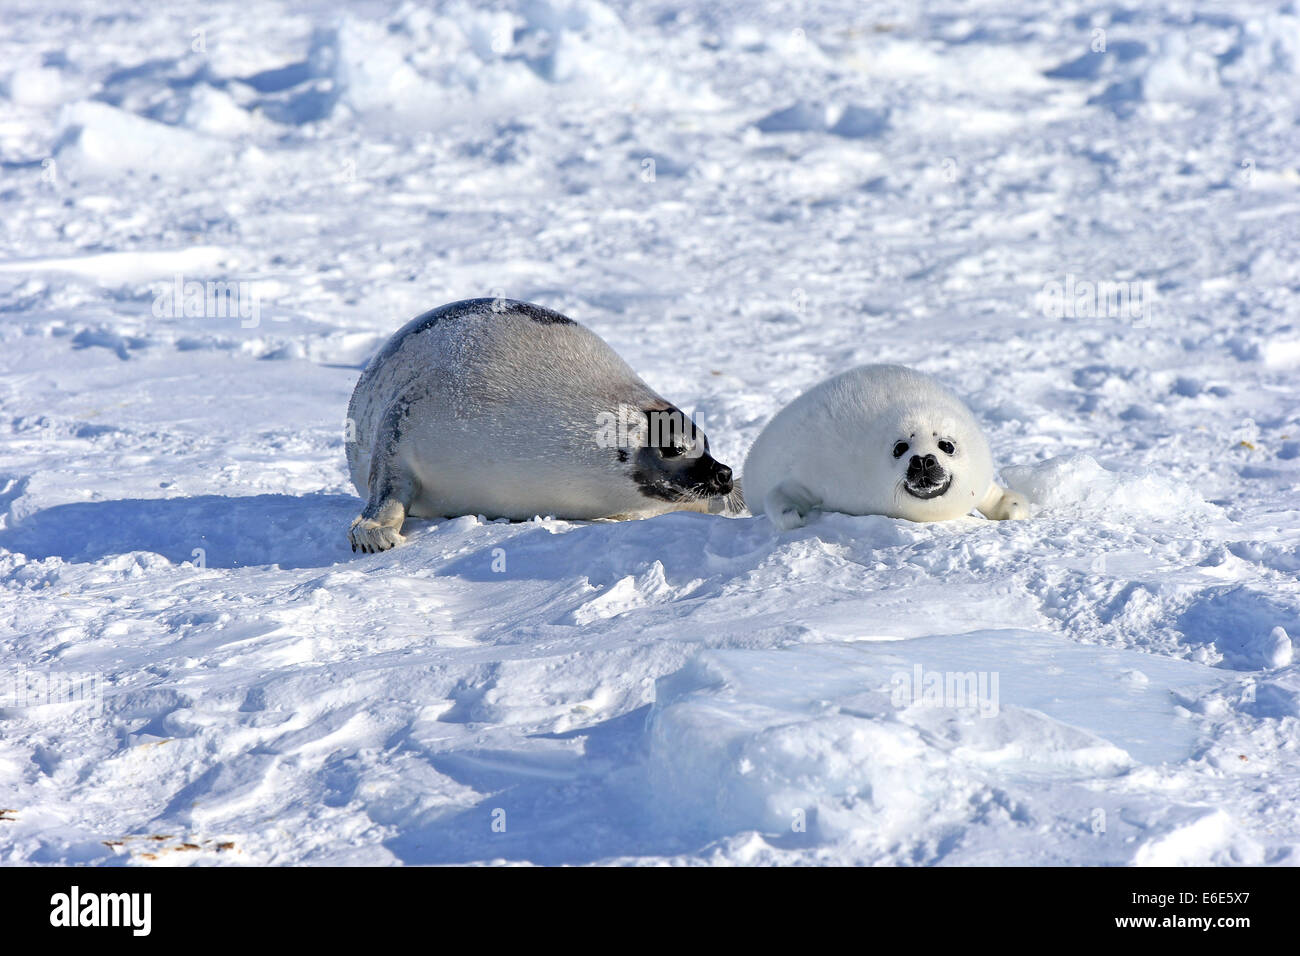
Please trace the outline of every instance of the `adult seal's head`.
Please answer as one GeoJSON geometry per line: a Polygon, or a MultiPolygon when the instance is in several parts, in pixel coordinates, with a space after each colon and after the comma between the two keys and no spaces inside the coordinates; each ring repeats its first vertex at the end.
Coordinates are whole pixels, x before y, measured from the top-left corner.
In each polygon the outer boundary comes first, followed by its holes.
{"type": "Polygon", "coordinates": [[[640,518],[675,510],[721,510],[712,503],[732,490],[731,470],[712,458],[705,435],[677,407],[656,393],[598,336],[562,314],[529,303],[500,299],[476,299],[452,303],[421,315],[394,334],[370,362],[354,390],[348,414],[347,455],[353,482],[367,504],[348,532],[355,550],[380,551],[400,542],[404,518],[472,515],[523,520],[539,515],[573,519],[640,518]]]}
{"type": "Polygon", "coordinates": [[[991,454],[982,430],[963,401],[932,377],[900,366],[876,365],[858,367],[820,384],[780,411],[762,432],[750,452],[744,467],[745,494],[754,512],[764,511],[780,529],[801,526],[811,512],[819,510],[858,514],[878,514],[918,521],[948,520],[978,510],[992,519],[1027,517],[1027,502],[1018,494],[1004,490],[994,482],[991,454]]]}
{"type": "Polygon", "coordinates": [[[731,469],[712,458],[707,437],[680,409],[665,403],[634,412],[636,419],[619,460],[629,465],[631,477],[646,498],[667,503],[687,504],[728,495],[733,487],[731,469]]]}

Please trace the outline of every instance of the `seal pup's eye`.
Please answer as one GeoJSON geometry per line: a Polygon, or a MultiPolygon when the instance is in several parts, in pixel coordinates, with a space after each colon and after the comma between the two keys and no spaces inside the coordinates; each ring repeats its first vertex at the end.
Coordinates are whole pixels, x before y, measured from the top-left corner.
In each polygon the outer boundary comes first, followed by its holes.
{"type": "Polygon", "coordinates": [[[955,445],[952,441],[946,440],[942,440],[938,442],[938,449],[947,455],[953,455],[955,452],[955,445]]]}
{"type": "Polygon", "coordinates": [[[899,458],[908,451],[909,447],[908,443],[899,440],[894,446],[892,452],[894,458],[899,458]]]}

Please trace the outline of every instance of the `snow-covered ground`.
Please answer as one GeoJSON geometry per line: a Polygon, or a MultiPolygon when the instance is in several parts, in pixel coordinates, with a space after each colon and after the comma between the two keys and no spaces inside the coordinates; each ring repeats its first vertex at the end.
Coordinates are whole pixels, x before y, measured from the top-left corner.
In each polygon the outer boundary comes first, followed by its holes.
{"type": "Polygon", "coordinates": [[[818,0],[788,14],[758,2],[513,0],[476,4],[3,0],[0,38],[0,861],[116,863],[1298,863],[1300,842],[1300,580],[1300,14],[1293,3],[1006,0],[913,4],[818,0]],[[361,364],[407,318],[451,299],[501,294],[557,308],[599,332],[656,389],[698,416],[719,459],[735,467],[773,412],[822,378],[861,362],[898,361],[942,377],[984,421],[1004,478],[1036,502],[1030,521],[937,524],[831,514],[784,535],[759,518],[677,514],[635,523],[412,521],[408,546],[377,556],[351,554],[345,529],[360,505],[346,477],[342,418],[361,364]],[[186,307],[185,282],[232,282],[237,314],[186,307]]]}

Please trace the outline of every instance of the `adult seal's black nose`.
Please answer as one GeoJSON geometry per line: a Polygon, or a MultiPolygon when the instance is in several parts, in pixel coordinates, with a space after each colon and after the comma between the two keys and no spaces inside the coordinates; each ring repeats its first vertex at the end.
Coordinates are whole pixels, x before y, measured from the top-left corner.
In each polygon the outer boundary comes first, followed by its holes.
{"type": "Polygon", "coordinates": [[[724,465],[716,467],[712,480],[713,485],[717,488],[720,493],[728,493],[732,490],[733,484],[733,480],[732,470],[728,467],[724,465]]]}

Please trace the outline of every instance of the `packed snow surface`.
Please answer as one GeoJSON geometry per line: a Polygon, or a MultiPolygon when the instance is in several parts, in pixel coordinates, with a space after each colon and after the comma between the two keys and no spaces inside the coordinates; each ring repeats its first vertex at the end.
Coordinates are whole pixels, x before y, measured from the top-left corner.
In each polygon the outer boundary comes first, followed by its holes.
{"type": "Polygon", "coordinates": [[[1296,864],[1300,845],[1300,391],[1300,14],[1293,3],[819,2],[798,5],[570,0],[332,5],[314,2],[167,3],[4,0],[0,42],[0,855],[2,863],[463,863],[1296,864]],[[530,300],[566,313],[599,333],[660,393],[697,416],[720,460],[737,468],[764,423],[804,389],[857,363],[896,362],[936,375],[968,401],[986,430],[1004,481],[1034,502],[1030,520],[932,523],[829,514],[782,535],[763,518],[678,513],[634,523],[410,521],[407,546],[379,555],[352,555],[345,530],[360,506],[346,474],[343,414],[361,367],[393,330],[428,307],[483,294],[530,300]]]}

